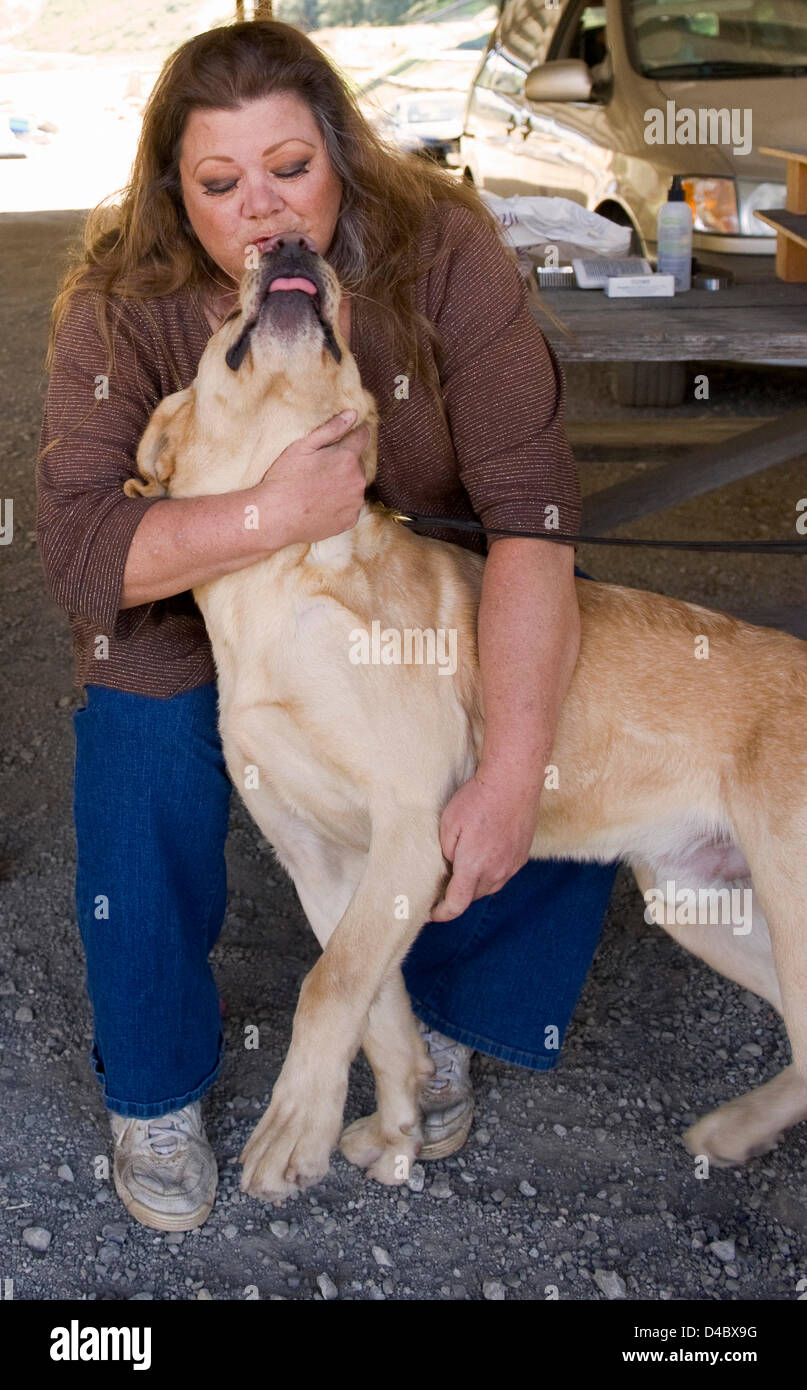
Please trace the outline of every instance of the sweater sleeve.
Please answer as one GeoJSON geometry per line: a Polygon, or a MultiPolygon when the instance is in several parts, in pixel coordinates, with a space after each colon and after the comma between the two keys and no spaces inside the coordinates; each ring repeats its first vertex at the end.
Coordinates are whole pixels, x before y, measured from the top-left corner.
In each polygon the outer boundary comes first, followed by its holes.
{"type": "Polygon", "coordinates": [[[127,498],[121,489],[126,478],[136,476],[136,450],[151,414],[161,397],[158,371],[147,339],[137,330],[136,310],[116,300],[112,332],[115,344],[115,368],[110,372],[107,350],[96,322],[97,292],[83,290],[74,295],[58,330],[42,417],[36,475],[37,494],[36,537],[51,597],[71,614],[84,616],[98,625],[99,631],[121,639],[135,631],[149,614],[151,603],[118,611],[127,554],[134,533],[144,513],[161,498],[127,498]]]}
{"type": "Polygon", "coordinates": [[[448,252],[430,278],[433,314],[443,339],[441,383],[460,476],[477,516],[486,527],[578,533],[581,519],[580,485],[574,458],[562,424],[566,390],[561,368],[531,313],[524,278],[499,237],[467,209],[451,208],[448,252]]]}

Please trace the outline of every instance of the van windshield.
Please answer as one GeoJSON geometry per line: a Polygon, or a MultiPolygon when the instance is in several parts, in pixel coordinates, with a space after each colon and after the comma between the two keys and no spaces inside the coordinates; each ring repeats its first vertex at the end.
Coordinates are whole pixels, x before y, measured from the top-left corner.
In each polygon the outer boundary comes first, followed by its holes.
{"type": "Polygon", "coordinates": [[[642,74],[657,77],[698,77],[792,75],[807,72],[807,5],[804,0],[636,0],[634,0],[625,0],[642,74]]]}

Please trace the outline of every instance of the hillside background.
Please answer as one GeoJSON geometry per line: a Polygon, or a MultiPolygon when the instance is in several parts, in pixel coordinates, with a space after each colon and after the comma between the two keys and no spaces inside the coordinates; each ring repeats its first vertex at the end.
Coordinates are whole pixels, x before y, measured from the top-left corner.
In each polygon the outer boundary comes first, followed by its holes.
{"type": "MultiPolygon", "coordinates": [[[[102,6],[95,0],[0,0],[0,212],[85,209],[116,193],[126,183],[139,136],[143,107],[166,56],[194,34],[234,20],[234,6],[219,0],[110,0],[102,6]]],[[[325,50],[351,86],[358,89],[409,56],[432,59],[437,53],[489,33],[497,17],[496,5],[485,0],[468,0],[441,6],[422,0],[412,5],[404,0],[277,0],[276,17],[310,32],[316,43],[325,50]]]]}

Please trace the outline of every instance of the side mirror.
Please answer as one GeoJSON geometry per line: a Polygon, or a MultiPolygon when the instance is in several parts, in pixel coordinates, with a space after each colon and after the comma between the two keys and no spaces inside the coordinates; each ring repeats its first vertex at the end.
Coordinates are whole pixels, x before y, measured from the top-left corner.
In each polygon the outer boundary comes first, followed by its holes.
{"type": "Polygon", "coordinates": [[[529,71],[525,83],[524,93],[529,102],[575,102],[591,100],[593,82],[591,72],[586,63],[578,59],[552,61],[538,64],[529,71]]]}

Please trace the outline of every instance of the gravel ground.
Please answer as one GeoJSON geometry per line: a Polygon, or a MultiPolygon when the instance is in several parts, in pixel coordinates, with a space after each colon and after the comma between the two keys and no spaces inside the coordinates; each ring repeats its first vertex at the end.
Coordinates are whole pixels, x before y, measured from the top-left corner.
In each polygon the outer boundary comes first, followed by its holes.
{"type": "MultiPolygon", "coordinates": [[[[784,1031],[768,1006],[712,972],[643,920],[641,898],[627,872],[618,877],[602,940],[556,1072],[541,1076],[477,1055],[472,1066],[479,1110],[468,1146],[451,1160],[415,1167],[408,1187],[390,1190],[367,1182],[337,1154],[326,1182],[279,1210],[240,1195],[237,1154],[266,1103],[286,1047],[297,990],[317,951],[291,889],[235,797],[228,851],[231,901],[214,961],[227,1015],[228,1050],[220,1077],[205,1101],[206,1122],[222,1173],[216,1207],[205,1227],[185,1235],[158,1235],[130,1221],[98,1162],[112,1153],[105,1111],[87,1060],[92,1031],[73,904],[74,844],[71,811],[73,693],[65,615],[46,598],[34,537],[33,459],[38,429],[46,323],[66,236],[78,215],[53,213],[0,217],[4,293],[11,312],[0,350],[10,390],[4,417],[5,496],[14,498],[15,541],[2,554],[5,602],[0,617],[0,692],[6,717],[0,769],[5,820],[0,835],[0,1071],[4,1097],[0,1155],[0,1279],[12,1278],[18,1299],[486,1299],[791,1300],[807,1270],[807,1127],[800,1127],[771,1155],[699,1180],[678,1136],[698,1115],[774,1075],[789,1059],[784,1031]],[[245,1023],[260,1024],[262,1048],[251,1052],[241,1046],[245,1023]]],[[[596,577],[648,587],[726,608],[803,603],[798,559],[686,557],[613,551],[578,557],[596,577]]],[[[791,535],[794,501],[804,493],[803,467],[793,464],[633,527],[634,535],[791,535]]],[[[757,416],[800,404],[798,373],[715,371],[711,407],[757,416]]],[[[569,416],[619,414],[607,397],[607,371],[570,370],[569,416]]],[[[637,464],[579,454],[585,490],[615,481],[637,464]]],[[[354,1066],[347,1120],[372,1109],[369,1071],[362,1059],[354,1066]]]]}

